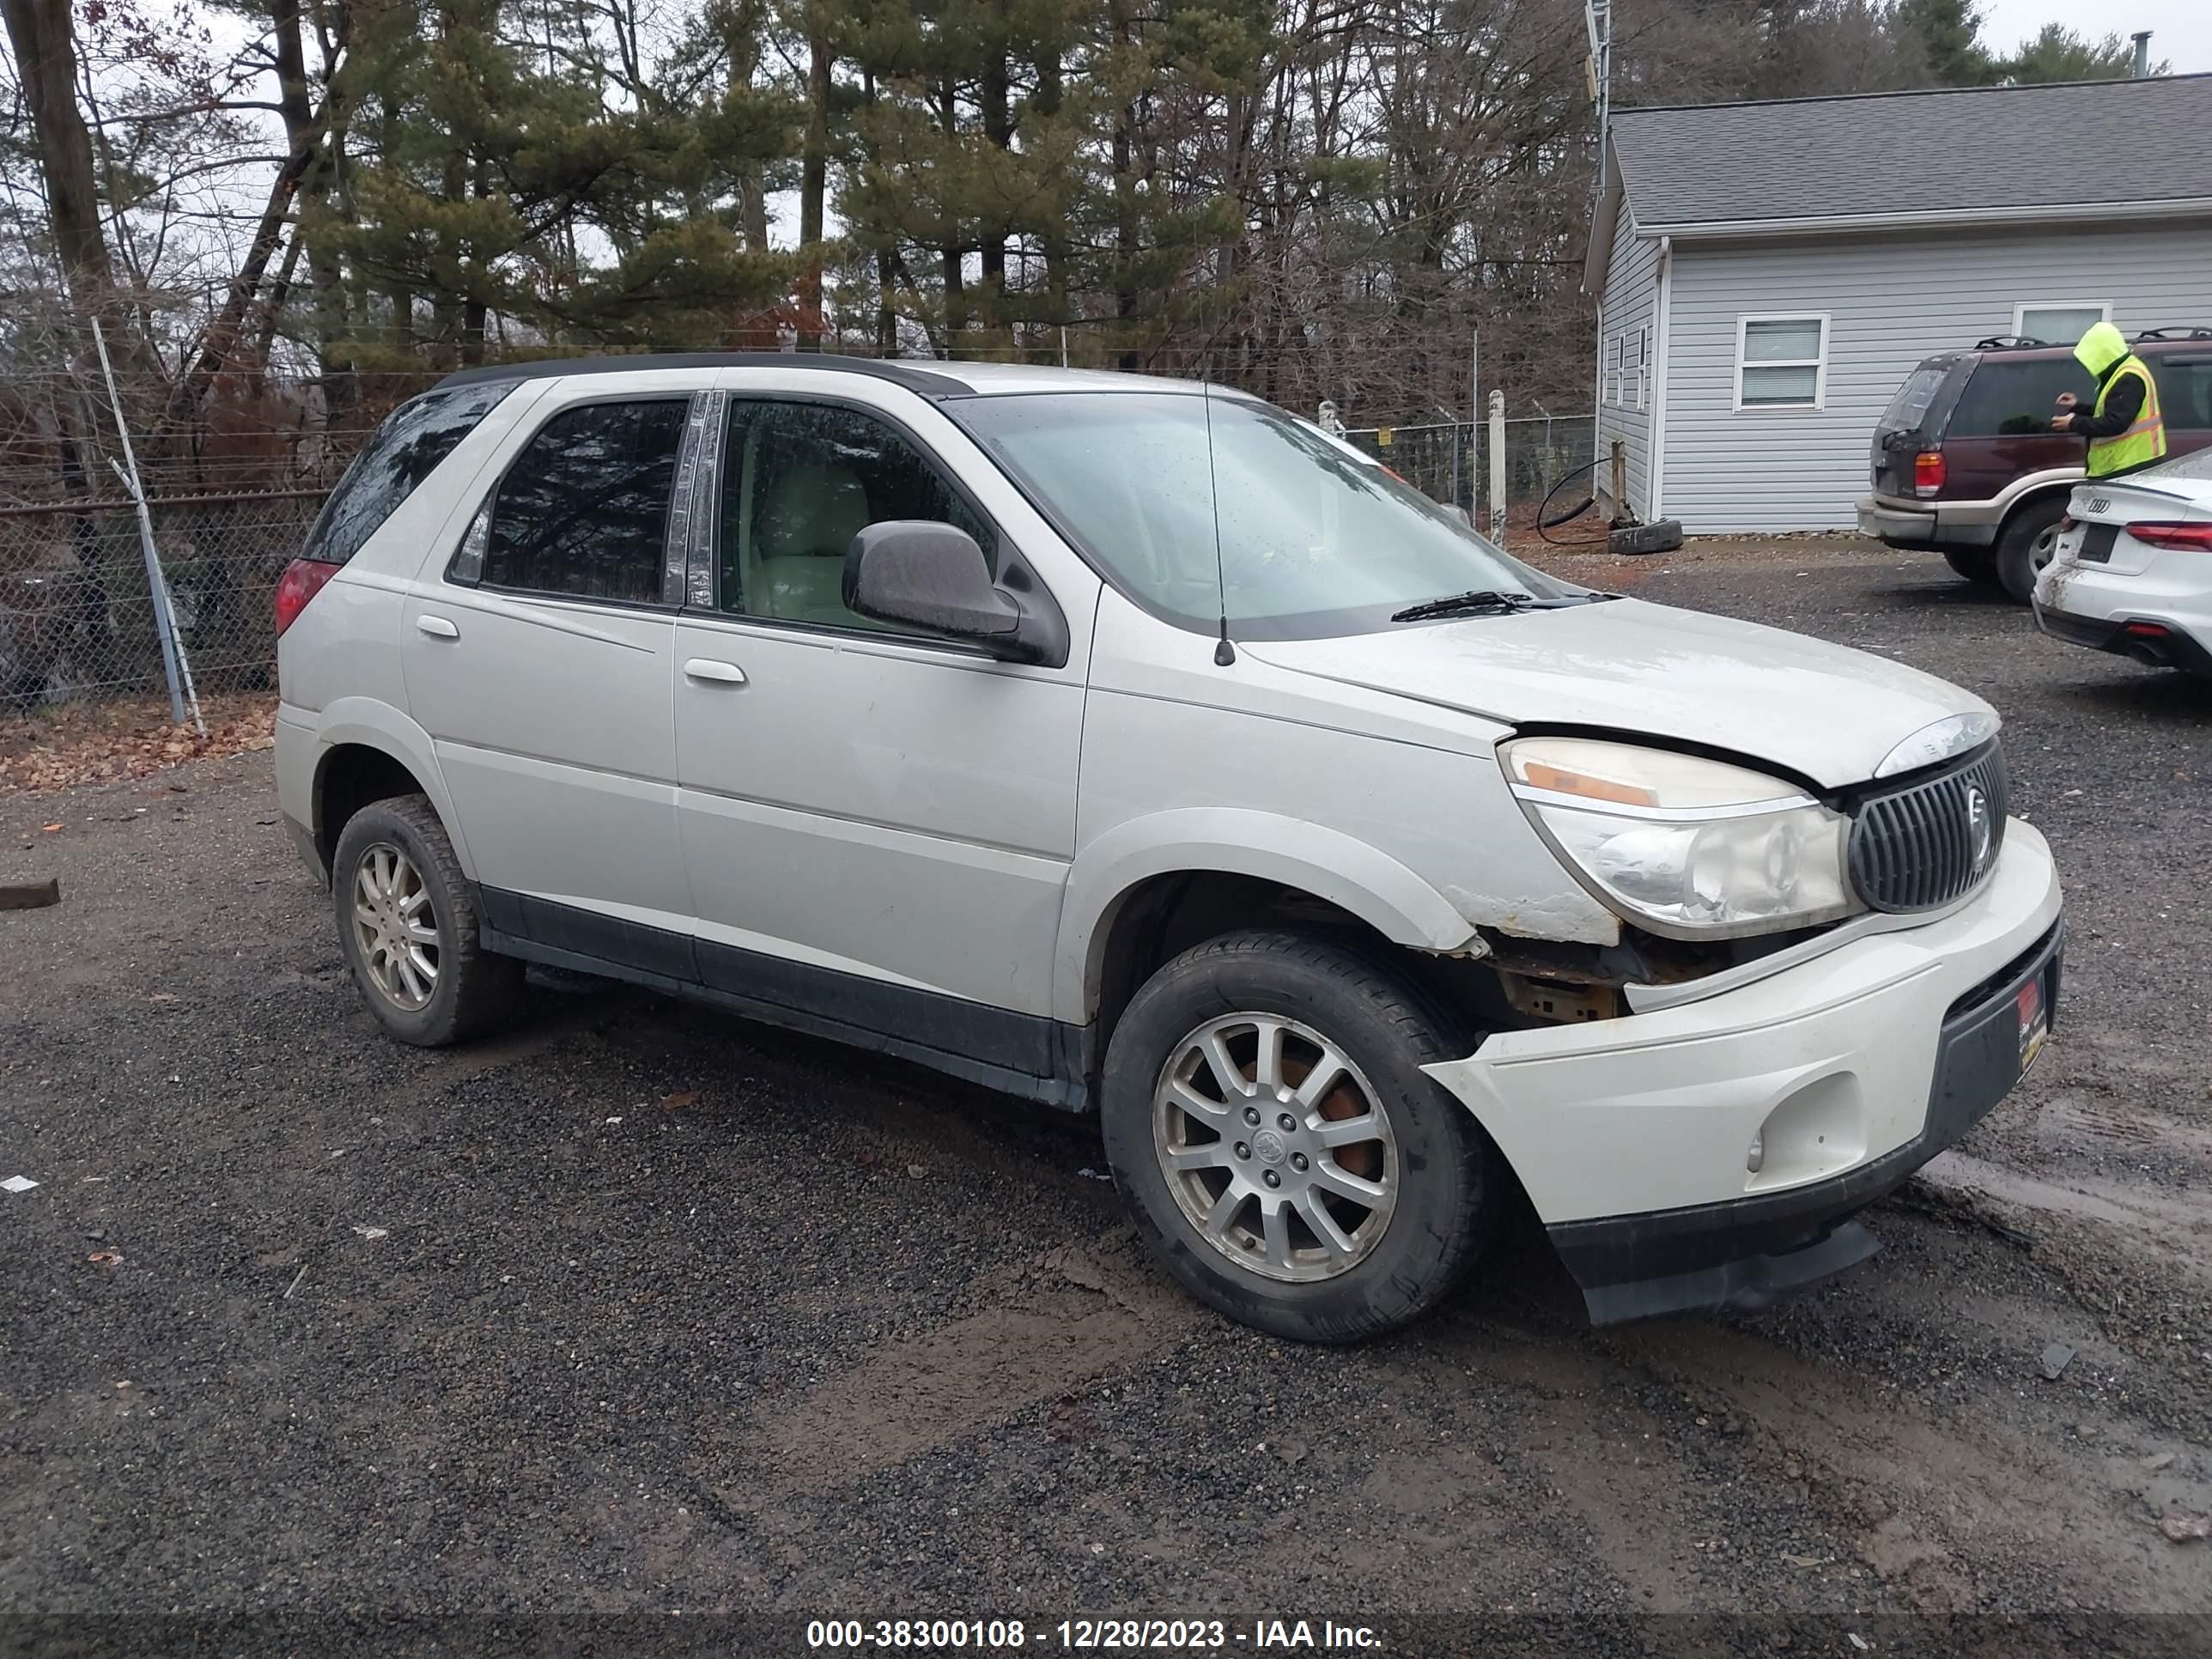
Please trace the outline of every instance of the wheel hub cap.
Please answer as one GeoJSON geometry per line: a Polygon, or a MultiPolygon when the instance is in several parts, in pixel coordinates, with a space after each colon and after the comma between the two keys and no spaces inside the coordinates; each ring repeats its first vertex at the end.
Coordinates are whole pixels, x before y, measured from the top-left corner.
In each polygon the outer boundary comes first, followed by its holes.
{"type": "Polygon", "coordinates": [[[1365,1079],[1339,1047],[1309,1025],[1271,1015],[1237,1012],[1202,1024],[1176,1044],[1155,1089],[1154,1144],[1168,1187],[1188,1219],[1215,1250],[1245,1270],[1277,1281],[1307,1282],[1332,1279],[1359,1264],[1382,1239],[1395,1207],[1400,1168],[1395,1136],[1365,1079]]]}

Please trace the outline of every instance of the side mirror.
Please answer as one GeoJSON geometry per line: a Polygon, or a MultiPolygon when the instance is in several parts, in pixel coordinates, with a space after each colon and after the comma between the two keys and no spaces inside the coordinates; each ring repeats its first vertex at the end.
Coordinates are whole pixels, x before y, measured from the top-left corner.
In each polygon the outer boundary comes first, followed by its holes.
{"type": "Polygon", "coordinates": [[[842,599],[848,608],[860,616],[1004,649],[1013,647],[1021,627],[1023,610],[1014,597],[994,586],[982,550],[970,535],[948,523],[893,520],[872,525],[854,536],[842,573],[842,599]]]}

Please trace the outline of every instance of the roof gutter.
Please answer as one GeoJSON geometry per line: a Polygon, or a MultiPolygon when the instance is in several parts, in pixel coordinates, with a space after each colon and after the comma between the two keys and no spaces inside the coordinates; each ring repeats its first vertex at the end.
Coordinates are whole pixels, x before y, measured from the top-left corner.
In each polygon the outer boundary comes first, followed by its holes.
{"type": "Polygon", "coordinates": [[[1676,239],[1766,238],[1933,228],[1944,229],[2019,224],[2047,225],[2055,222],[2106,222],[2145,219],[2212,217],[2212,196],[2136,202],[2106,202],[1855,215],[1814,216],[1799,218],[1732,220],[1638,224],[1639,235],[1668,234],[1676,239]]]}

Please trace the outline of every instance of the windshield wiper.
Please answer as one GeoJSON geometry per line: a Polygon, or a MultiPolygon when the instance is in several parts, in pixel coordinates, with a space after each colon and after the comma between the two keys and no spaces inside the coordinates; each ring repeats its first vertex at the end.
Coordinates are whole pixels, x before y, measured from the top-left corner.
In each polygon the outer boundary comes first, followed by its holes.
{"type": "Polygon", "coordinates": [[[1460,615],[1510,612],[1534,606],[1540,603],[1531,595],[1516,591],[1476,590],[1414,604],[1392,614],[1392,622],[1406,622],[1460,615]]]}

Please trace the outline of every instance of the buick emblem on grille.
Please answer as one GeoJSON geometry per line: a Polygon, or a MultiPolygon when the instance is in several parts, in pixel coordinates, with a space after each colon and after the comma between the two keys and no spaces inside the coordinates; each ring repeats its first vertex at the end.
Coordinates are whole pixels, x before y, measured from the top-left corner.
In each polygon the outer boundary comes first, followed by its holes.
{"type": "Polygon", "coordinates": [[[1969,785],[1966,790],[1966,810],[1973,876],[1978,878],[1987,866],[1992,848],[1994,827],[1992,815],[1987,797],[1978,786],[1969,785]]]}

